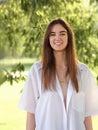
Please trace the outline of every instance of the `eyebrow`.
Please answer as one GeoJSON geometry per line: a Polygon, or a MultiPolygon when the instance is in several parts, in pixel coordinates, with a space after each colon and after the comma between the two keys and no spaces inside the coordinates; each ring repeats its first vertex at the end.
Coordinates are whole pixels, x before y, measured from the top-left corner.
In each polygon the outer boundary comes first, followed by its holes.
{"type": "MultiPolygon", "coordinates": [[[[67,33],[67,31],[61,31],[58,33],[67,33]]],[[[54,32],[49,32],[52,33],[56,33],[54,32]]]]}

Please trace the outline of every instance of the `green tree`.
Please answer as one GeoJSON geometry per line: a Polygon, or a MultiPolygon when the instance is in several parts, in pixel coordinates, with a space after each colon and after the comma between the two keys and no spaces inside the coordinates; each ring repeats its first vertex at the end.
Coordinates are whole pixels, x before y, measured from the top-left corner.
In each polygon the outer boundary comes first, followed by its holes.
{"type": "Polygon", "coordinates": [[[47,25],[51,19],[58,17],[62,17],[69,22],[72,27],[75,34],[76,40],[77,53],[79,60],[87,64],[91,67],[97,67],[98,65],[98,56],[97,58],[98,52],[98,28],[96,23],[98,23],[98,17],[97,12],[98,14],[97,2],[92,2],[90,3],[84,0],[74,0],[76,1],[70,0],[53,0],[49,1],[45,0],[20,0],[22,1],[15,0],[16,1],[12,0],[8,1],[4,4],[0,6],[0,20],[1,24],[0,29],[0,34],[2,37],[0,40],[0,48],[6,49],[5,50],[5,52],[10,49],[11,53],[20,56],[38,57],[39,59],[41,52],[41,48],[44,32],[47,25]],[[4,48],[4,44],[5,42],[6,46],[4,48]]]}
{"type": "Polygon", "coordinates": [[[6,2],[1,4],[0,7],[0,37],[1,35],[0,40],[0,49],[2,49],[0,52],[0,58],[3,58],[5,56],[20,56],[20,53],[21,55],[23,49],[24,37],[22,36],[22,32],[23,32],[22,28],[25,24],[25,19],[26,19],[24,15],[23,10],[21,10],[20,5],[20,3],[16,0],[17,1],[9,0],[11,1],[6,1],[6,2]],[[4,51],[3,54],[2,53],[3,50],[4,51]]]}
{"type": "Polygon", "coordinates": [[[40,53],[40,47],[41,43],[43,34],[46,26],[48,22],[52,19],[56,17],[62,17],[68,21],[71,25],[73,28],[75,35],[76,39],[77,51],[78,58],[83,62],[87,64],[92,67],[98,66],[98,56],[97,58],[98,50],[98,44],[97,46],[98,38],[98,29],[94,28],[96,23],[98,22],[98,16],[96,15],[98,11],[97,4],[91,4],[84,1],[83,0],[79,1],[63,1],[59,0],[43,1],[44,0],[38,1],[32,1],[32,5],[29,1],[26,0],[23,4],[22,2],[22,6],[24,10],[27,14],[29,18],[29,28],[32,28],[28,30],[30,34],[27,38],[28,44],[26,42],[26,50],[28,47],[28,51],[27,52],[36,52],[36,56],[38,51],[38,57],[40,53]],[[32,49],[32,45],[35,50],[35,51],[32,49]],[[36,45],[33,46],[33,43],[34,44],[36,45]],[[29,11],[29,16],[28,14],[29,11]]]}

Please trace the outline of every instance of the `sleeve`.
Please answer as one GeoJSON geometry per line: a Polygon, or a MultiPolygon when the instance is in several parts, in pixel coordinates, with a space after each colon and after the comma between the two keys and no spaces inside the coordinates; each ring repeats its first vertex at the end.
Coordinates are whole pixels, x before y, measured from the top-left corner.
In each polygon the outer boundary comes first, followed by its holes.
{"type": "Polygon", "coordinates": [[[26,80],[22,94],[20,98],[19,104],[19,108],[31,113],[35,113],[36,102],[36,98],[35,91],[36,88],[33,87],[35,87],[34,78],[37,78],[33,75],[35,75],[35,71],[33,66],[32,69],[31,68],[28,74],[27,80],[26,80]]]}
{"type": "Polygon", "coordinates": [[[90,71],[88,70],[87,74],[86,75],[86,79],[85,86],[86,84],[85,88],[86,86],[85,97],[85,116],[87,116],[98,115],[98,87],[96,83],[96,81],[94,77],[90,71]]]}

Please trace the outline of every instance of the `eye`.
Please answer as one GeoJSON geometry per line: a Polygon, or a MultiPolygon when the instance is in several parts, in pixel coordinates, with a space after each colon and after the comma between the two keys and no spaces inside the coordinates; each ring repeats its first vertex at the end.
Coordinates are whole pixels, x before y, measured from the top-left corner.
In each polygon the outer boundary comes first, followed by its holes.
{"type": "Polygon", "coordinates": [[[50,33],[50,37],[53,36],[57,35],[54,33],[50,33]]]}
{"type": "Polygon", "coordinates": [[[62,35],[62,36],[67,34],[64,33],[59,34],[62,35]]]}
{"type": "Polygon", "coordinates": [[[68,33],[63,32],[59,34],[62,36],[66,36],[67,34],[68,33]]]}

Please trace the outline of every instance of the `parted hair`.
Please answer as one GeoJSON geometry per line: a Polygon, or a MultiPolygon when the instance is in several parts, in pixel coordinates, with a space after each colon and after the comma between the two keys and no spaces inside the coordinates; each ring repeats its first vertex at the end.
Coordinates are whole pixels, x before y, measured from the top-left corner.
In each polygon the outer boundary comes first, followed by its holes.
{"type": "Polygon", "coordinates": [[[76,52],[75,41],[74,34],[68,22],[64,20],[61,18],[57,18],[53,20],[52,20],[47,27],[45,32],[43,42],[42,59],[42,81],[44,90],[50,89],[53,88],[51,89],[56,89],[55,83],[56,79],[56,73],[55,58],[54,56],[52,47],[50,45],[49,38],[51,31],[52,27],[57,24],[59,24],[64,27],[67,31],[68,37],[68,42],[67,46],[65,50],[66,52],[67,64],[68,66],[67,73],[69,76],[73,85],[73,86],[77,93],[79,89],[78,87],[77,72],[77,63],[76,52]]]}

